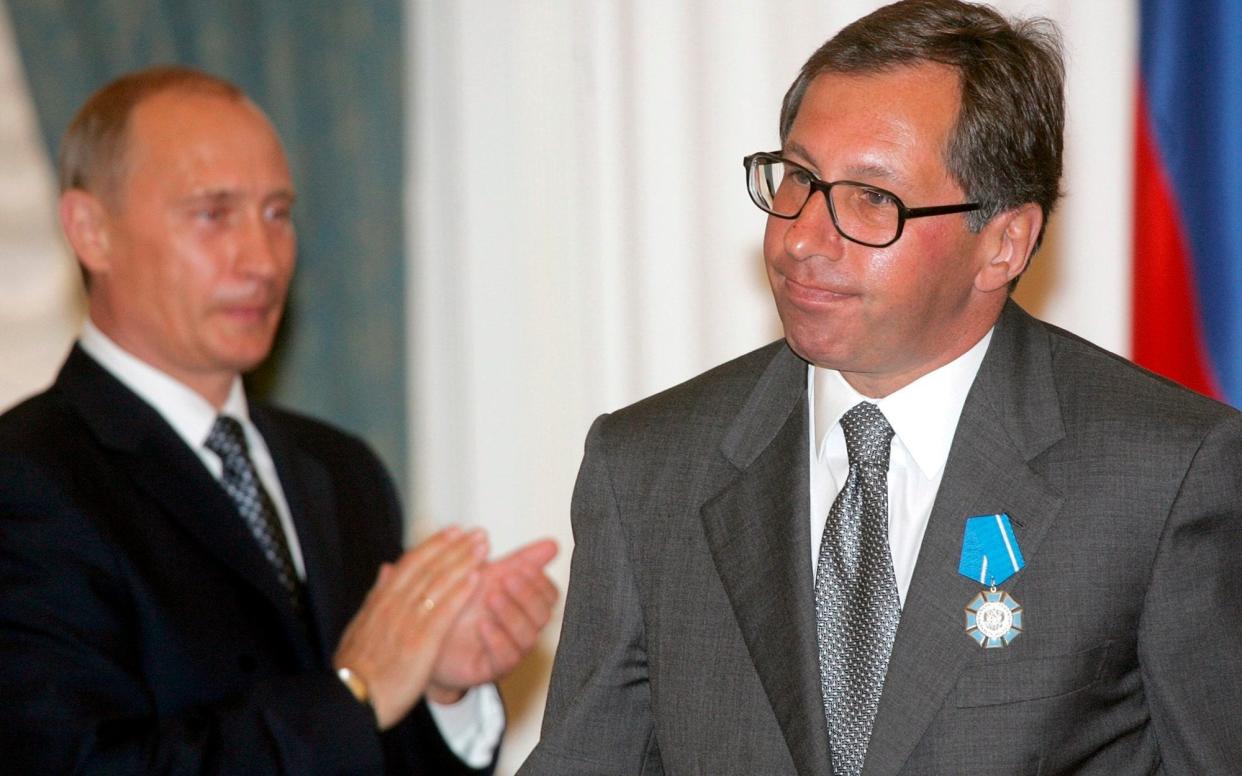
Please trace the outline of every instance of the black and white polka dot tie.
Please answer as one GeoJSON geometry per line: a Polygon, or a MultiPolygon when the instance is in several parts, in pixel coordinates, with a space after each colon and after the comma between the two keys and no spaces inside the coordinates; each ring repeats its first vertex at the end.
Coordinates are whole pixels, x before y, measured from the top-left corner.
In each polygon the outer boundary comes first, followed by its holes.
{"type": "Polygon", "coordinates": [[[221,458],[223,465],[222,485],[235,504],[268,561],[273,566],[280,584],[287,592],[294,611],[300,615],[302,611],[302,585],[295,569],[286,536],[271,498],[262,485],[248,453],[248,448],[242,427],[238,420],[221,414],[216,420],[204,445],[221,458]]]}
{"type": "Polygon", "coordinates": [[[821,685],[835,776],[854,776],[861,773],[900,614],[900,608],[888,539],[887,475],[893,430],[876,405],[861,401],[841,418],[849,460],[848,477],[830,510],[820,546],[815,586],[816,614],[821,685]]]}

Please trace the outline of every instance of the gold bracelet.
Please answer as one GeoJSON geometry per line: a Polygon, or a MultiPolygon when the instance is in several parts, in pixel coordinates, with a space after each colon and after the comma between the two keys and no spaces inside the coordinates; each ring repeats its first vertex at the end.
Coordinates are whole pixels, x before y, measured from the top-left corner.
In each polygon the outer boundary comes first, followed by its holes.
{"type": "Polygon", "coordinates": [[[337,670],[337,676],[357,701],[367,706],[374,717],[375,711],[367,683],[359,674],[347,667],[342,667],[337,670]]]}

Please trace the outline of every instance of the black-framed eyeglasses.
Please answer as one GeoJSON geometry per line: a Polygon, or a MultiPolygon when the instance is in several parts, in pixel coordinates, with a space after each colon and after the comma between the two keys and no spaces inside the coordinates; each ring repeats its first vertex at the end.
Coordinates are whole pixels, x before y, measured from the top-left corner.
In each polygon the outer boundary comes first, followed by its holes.
{"type": "Polygon", "coordinates": [[[881,248],[893,244],[901,235],[906,221],[910,219],[974,211],[981,208],[979,202],[911,208],[907,207],[898,196],[888,190],[855,181],[844,180],[824,182],[808,169],[785,159],[775,152],[761,152],[744,157],[748,191],[753,202],[766,213],[785,219],[797,219],[816,190],[824,194],[833,224],[843,238],[870,247],[881,248]]]}

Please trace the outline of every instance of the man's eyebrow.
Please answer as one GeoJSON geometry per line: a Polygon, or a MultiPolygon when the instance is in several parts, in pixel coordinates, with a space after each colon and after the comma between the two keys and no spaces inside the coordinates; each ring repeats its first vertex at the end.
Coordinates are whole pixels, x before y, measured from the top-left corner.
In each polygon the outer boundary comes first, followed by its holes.
{"type": "Polygon", "coordinates": [[[240,196],[238,192],[228,189],[201,189],[203,190],[192,191],[179,200],[184,203],[223,202],[238,199],[240,196]]]}
{"type": "MultiPolygon", "coordinates": [[[[178,201],[186,203],[217,202],[221,203],[239,200],[243,199],[245,195],[241,192],[233,189],[224,188],[206,189],[190,192],[178,201]]],[[[293,190],[281,188],[264,195],[264,201],[283,200],[291,203],[296,201],[296,194],[293,190]]]]}
{"type": "Polygon", "coordinates": [[[904,179],[887,166],[869,163],[847,165],[845,172],[849,177],[863,180],[878,179],[888,182],[896,182],[904,179]]]}
{"type": "MultiPolygon", "coordinates": [[[[895,183],[904,181],[903,177],[899,175],[890,167],[876,163],[861,162],[851,164],[846,166],[844,173],[846,179],[866,181],[877,180],[887,183],[895,183]]],[[[809,151],[797,141],[790,141],[785,145],[782,153],[795,157],[789,161],[802,164],[818,174],[819,171],[809,151]]]]}
{"type": "Polygon", "coordinates": [[[814,168],[814,163],[810,154],[805,147],[796,141],[790,141],[783,147],[782,154],[791,154],[803,160],[805,165],[814,168]]]}

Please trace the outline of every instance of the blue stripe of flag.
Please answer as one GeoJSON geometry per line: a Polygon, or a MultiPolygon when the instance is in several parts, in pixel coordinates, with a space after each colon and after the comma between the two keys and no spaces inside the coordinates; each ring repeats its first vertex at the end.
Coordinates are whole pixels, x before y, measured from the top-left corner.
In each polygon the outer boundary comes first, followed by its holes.
{"type": "Polygon", "coordinates": [[[1140,66],[1156,144],[1167,170],[1189,245],[1208,352],[1226,399],[1235,405],[1242,404],[1242,5],[1235,0],[1141,0],[1140,66]]]}

